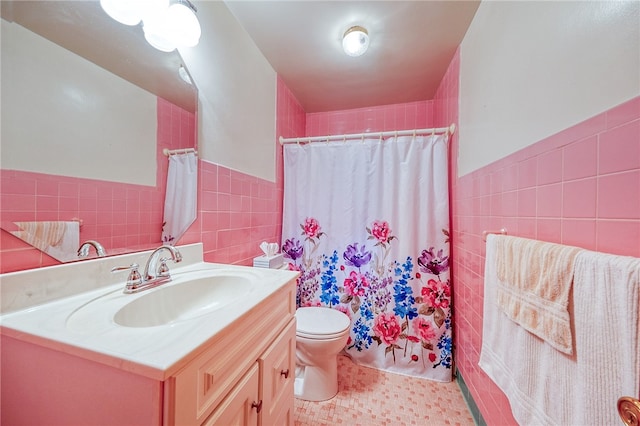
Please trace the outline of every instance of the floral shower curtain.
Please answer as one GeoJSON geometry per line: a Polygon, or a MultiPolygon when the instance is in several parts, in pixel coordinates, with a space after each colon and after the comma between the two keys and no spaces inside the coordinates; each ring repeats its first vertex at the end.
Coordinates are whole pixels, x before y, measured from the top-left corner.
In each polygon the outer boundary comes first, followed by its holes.
{"type": "Polygon", "coordinates": [[[325,306],[345,312],[352,320],[346,351],[356,363],[408,375],[423,377],[438,381],[450,381],[452,377],[451,297],[449,271],[449,221],[447,143],[447,135],[335,142],[285,145],[285,173],[283,219],[283,252],[289,263],[289,268],[301,271],[297,286],[297,306],[325,306]]]}

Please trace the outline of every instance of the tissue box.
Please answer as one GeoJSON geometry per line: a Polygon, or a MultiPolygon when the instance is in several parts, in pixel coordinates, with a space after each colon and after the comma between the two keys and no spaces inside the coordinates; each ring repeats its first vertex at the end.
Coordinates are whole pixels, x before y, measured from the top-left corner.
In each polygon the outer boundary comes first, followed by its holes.
{"type": "Polygon", "coordinates": [[[256,267],[276,269],[281,267],[284,262],[282,253],[280,253],[273,256],[269,256],[264,255],[254,258],[253,262],[253,266],[256,267]]]}

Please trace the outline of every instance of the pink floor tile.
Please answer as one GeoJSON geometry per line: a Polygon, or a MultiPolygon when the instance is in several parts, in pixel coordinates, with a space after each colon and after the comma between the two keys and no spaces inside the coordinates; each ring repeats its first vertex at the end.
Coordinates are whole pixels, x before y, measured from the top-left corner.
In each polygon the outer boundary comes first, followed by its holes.
{"type": "Polygon", "coordinates": [[[369,426],[396,425],[474,425],[473,420],[456,382],[442,383],[390,373],[356,365],[348,357],[340,356],[338,369],[339,379],[339,394],[331,400],[319,402],[313,402],[296,399],[294,407],[294,425],[298,426],[311,425],[315,426],[326,425],[365,425],[369,426]]]}

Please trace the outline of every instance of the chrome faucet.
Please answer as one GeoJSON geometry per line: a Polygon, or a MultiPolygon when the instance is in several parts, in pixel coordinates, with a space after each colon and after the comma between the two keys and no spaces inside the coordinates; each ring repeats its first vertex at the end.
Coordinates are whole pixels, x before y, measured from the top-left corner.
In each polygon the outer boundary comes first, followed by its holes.
{"type": "Polygon", "coordinates": [[[169,270],[166,264],[167,258],[160,258],[159,255],[163,250],[167,250],[171,254],[171,258],[175,264],[182,261],[182,255],[176,247],[169,245],[163,245],[154,250],[151,254],[144,269],[143,279],[148,281],[151,280],[165,277],[170,279],[169,270]]]}
{"type": "Polygon", "coordinates": [[[171,277],[166,262],[169,258],[160,257],[160,253],[165,250],[171,254],[171,260],[176,263],[182,261],[182,256],[178,249],[169,245],[163,245],[154,250],[149,257],[142,275],[138,271],[139,265],[135,263],[127,267],[115,267],[111,269],[112,273],[125,270],[130,270],[130,271],[124,291],[127,294],[135,293],[158,286],[164,283],[171,281],[171,277]]]}
{"type": "Polygon", "coordinates": [[[78,257],[86,257],[89,255],[90,247],[94,247],[95,250],[98,257],[102,257],[106,256],[106,252],[103,246],[98,242],[94,240],[88,240],[81,244],[77,252],[78,257]]]}

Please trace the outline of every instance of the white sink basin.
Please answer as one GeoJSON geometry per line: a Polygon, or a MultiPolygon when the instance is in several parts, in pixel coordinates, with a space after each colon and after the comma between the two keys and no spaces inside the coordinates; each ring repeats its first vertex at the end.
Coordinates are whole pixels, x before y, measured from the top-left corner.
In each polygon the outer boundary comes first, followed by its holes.
{"type": "Polygon", "coordinates": [[[113,319],[116,324],[127,327],[152,327],[195,318],[204,315],[221,308],[241,297],[245,296],[251,291],[253,284],[247,277],[233,275],[214,275],[189,280],[166,286],[161,286],[148,293],[144,293],[139,297],[125,305],[115,313],[113,319]]]}
{"type": "Polygon", "coordinates": [[[241,270],[226,268],[211,268],[172,274],[172,281],[151,289],[132,294],[123,294],[124,284],[113,290],[92,299],[73,310],[66,320],[66,328],[74,332],[85,334],[98,334],[116,328],[142,329],[152,327],[169,326],[213,313],[235,303],[244,303],[247,295],[256,289],[261,280],[260,274],[249,269],[241,270]]]}

